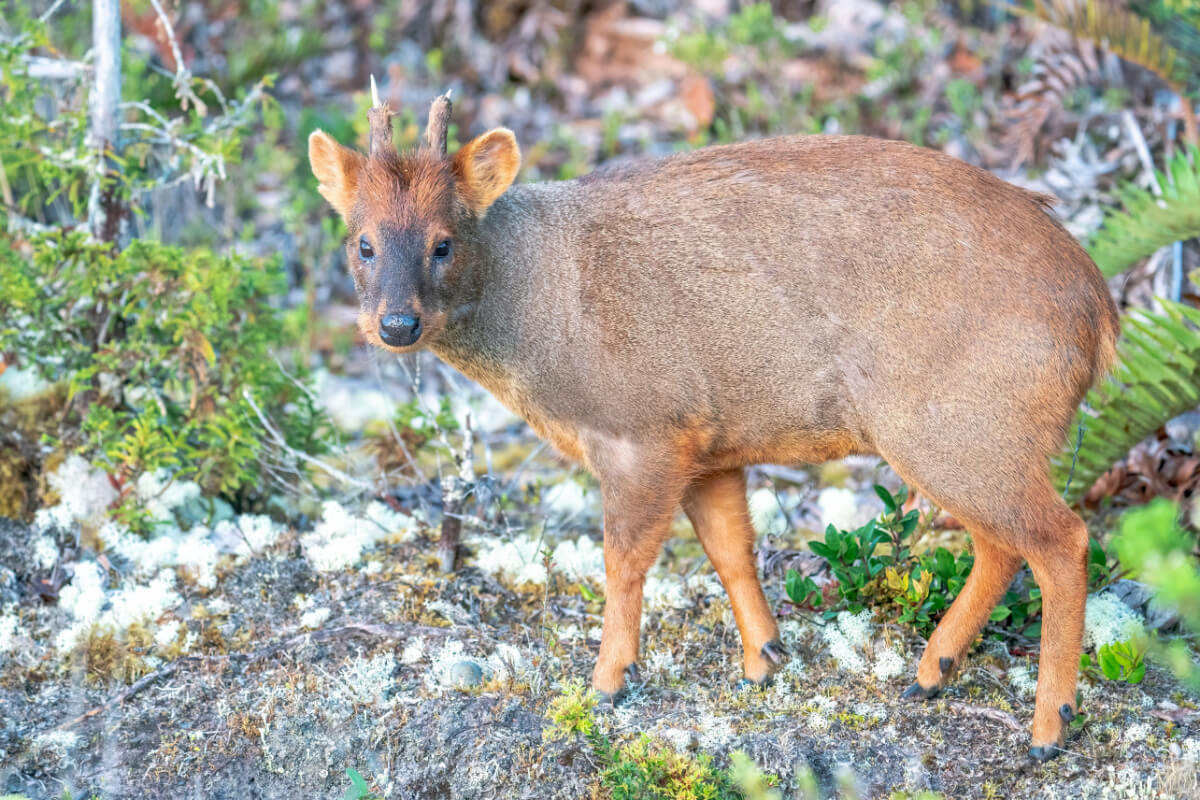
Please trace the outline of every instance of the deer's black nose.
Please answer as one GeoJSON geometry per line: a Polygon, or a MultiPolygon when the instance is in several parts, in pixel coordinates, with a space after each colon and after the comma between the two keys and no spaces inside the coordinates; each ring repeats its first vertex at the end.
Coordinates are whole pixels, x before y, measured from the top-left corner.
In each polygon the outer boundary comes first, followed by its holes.
{"type": "Polygon", "coordinates": [[[382,317],[380,321],[380,338],[388,345],[396,347],[402,347],[414,344],[419,338],[421,334],[421,323],[419,317],[397,314],[390,314],[382,317]]]}

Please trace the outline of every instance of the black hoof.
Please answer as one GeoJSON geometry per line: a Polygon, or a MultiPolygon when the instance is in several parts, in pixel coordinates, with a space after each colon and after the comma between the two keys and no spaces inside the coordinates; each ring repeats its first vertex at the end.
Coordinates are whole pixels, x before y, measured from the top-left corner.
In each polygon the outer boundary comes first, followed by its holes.
{"type": "Polygon", "coordinates": [[[636,663],[631,663],[624,670],[625,677],[627,684],[640,684],[641,682],[640,671],[636,663]]]}
{"type": "Polygon", "coordinates": [[[940,691],[940,688],[936,686],[928,688],[923,687],[918,683],[914,682],[900,695],[901,699],[908,700],[927,700],[936,697],[940,691]]]}
{"type": "Polygon", "coordinates": [[[940,672],[944,675],[948,674],[954,668],[954,659],[951,657],[940,657],[939,662],[940,672]]]}
{"type": "Polygon", "coordinates": [[[616,708],[625,698],[627,694],[627,688],[623,687],[615,692],[609,692],[597,691],[597,697],[598,701],[597,706],[597,711],[606,711],[616,708]]]}
{"type": "Polygon", "coordinates": [[[777,667],[782,666],[790,656],[779,640],[772,640],[763,645],[761,652],[762,656],[777,667]]]}
{"type": "Polygon", "coordinates": [[[1040,746],[1032,747],[1028,753],[1030,760],[1040,763],[1044,763],[1057,756],[1062,752],[1057,746],[1051,745],[1046,746],[1040,746]]]}
{"type": "Polygon", "coordinates": [[[1063,704],[1059,710],[1060,717],[1065,724],[1069,724],[1075,719],[1076,714],[1069,704],[1063,704]]]}
{"type": "Polygon", "coordinates": [[[745,677],[738,679],[735,684],[735,690],[740,692],[752,688],[764,688],[768,687],[772,684],[773,680],[772,676],[768,675],[760,681],[756,681],[745,677]]]}

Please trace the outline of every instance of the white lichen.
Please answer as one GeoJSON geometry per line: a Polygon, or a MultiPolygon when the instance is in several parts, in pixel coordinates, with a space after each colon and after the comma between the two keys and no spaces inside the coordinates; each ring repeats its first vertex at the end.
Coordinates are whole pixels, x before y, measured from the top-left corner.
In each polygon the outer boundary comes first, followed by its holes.
{"type": "Polygon", "coordinates": [[[1141,616],[1109,591],[1090,595],[1087,599],[1084,636],[1084,649],[1095,650],[1104,645],[1127,640],[1143,631],[1143,621],[1141,616]]]}
{"type": "Polygon", "coordinates": [[[906,668],[905,659],[897,652],[890,648],[883,648],[876,656],[872,671],[875,678],[882,683],[903,674],[906,668]]]}
{"type": "Polygon", "coordinates": [[[58,546],[53,536],[43,531],[35,536],[33,543],[33,557],[36,564],[43,570],[51,569],[57,563],[59,556],[58,546]]]}
{"type": "Polygon", "coordinates": [[[572,517],[581,513],[589,507],[591,503],[584,488],[576,480],[563,480],[543,492],[541,499],[542,508],[545,513],[556,516],[565,517],[572,517]]]}
{"type": "Polygon", "coordinates": [[[455,640],[447,640],[443,645],[431,658],[431,664],[426,676],[426,684],[431,688],[443,688],[453,686],[452,670],[459,661],[472,660],[467,657],[462,642],[455,640]]]}
{"type": "Polygon", "coordinates": [[[64,529],[81,522],[96,523],[101,522],[107,510],[118,498],[118,492],[104,471],[95,468],[79,455],[70,455],[48,478],[49,485],[60,497],[59,503],[48,508],[40,509],[35,515],[35,527],[43,531],[55,528],[64,529]]]}
{"type": "Polygon", "coordinates": [[[817,497],[817,505],[820,511],[823,526],[833,525],[837,529],[850,531],[859,528],[877,516],[882,510],[882,504],[873,493],[861,496],[851,490],[837,487],[829,487],[822,490],[817,497]]]}
{"type": "Polygon", "coordinates": [[[315,607],[304,612],[301,616],[299,622],[301,627],[307,629],[311,630],[320,628],[329,618],[331,614],[331,610],[326,607],[315,607]]]}
{"type": "Polygon", "coordinates": [[[414,665],[420,663],[425,654],[425,643],[422,637],[412,637],[408,641],[402,651],[400,659],[403,664],[414,665]]]}
{"type": "Polygon", "coordinates": [[[518,681],[524,679],[531,672],[531,667],[519,648],[513,645],[503,643],[498,645],[496,651],[489,656],[483,669],[496,679],[518,681]]]}
{"type": "Polygon", "coordinates": [[[750,493],[748,500],[749,513],[753,527],[761,535],[773,534],[777,535],[786,530],[787,522],[775,492],[767,488],[760,488],[750,493]]]}
{"type": "Polygon", "coordinates": [[[605,579],[603,549],[587,536],[582,536],[577,539],[563,541],[553,550],[552,561],[555,569],[559,570],[568,580],[579,582],[587,581],[603,586],[605,579]]]}
{"type": "Polygon", "coordinates": [[[698,741],[701,751],[707,753],[712,753],[721,749],[734,740],[736,734],[732,718],[715,716],[706,714],[699,721],[699,730],[698,741]]]}
{"type": "Polygon", "coordinates": [[[542,558],[541,549],[545,544],[540,536],[529,534],[506,539],[480,536],[472,537],[468,542],[478,547],[474,565],[486,574],[504,579],[517,586],[527,584],[544,585],[549,577],[542,558]]]}
{"type": "Polygon", "coordinates": [[[1022,664],[1018,664],[1009,668],[1008,673],[1008,678],[1010,683],[1020,697],[1033,697],[1036,693],[1037,681],[1031,670],[1027,665],[1022,664]]]}
{"type": "Polygon", "coordinates": [[[416,531],[414,518],[402,515],[379,502],[371,502],[361,515],[352,514],[336,501],[327,501],[323,506],[322,518],[311,532],[302,536],[300,541],[305,556],[318,572],[331,572],[345,569],[357,563],[365,552],[385,537],[398,536],[401,542],[410,539],[416,531]]]}
{"type": "Polygon", "coordinates": [[[174,480],[168,470],[161,469],[153,472],[143,473],[137,481],[135,488],[139,503],[156,524],[173,524],[175,520],[175,511],[187,503],[201,498],[201,486],[191,481],[174,480]]]}
{"type": "Polygon", "coordinates": [[[679,678],[681,671],[681,666],[668,649],[658,649],[648,652],[644,657],[644,662],[648,670],[652,674],[662,675],[671,678],[679,678]]]}
{"type": "Polygon", "coordinates": [[[52,759],[55,763],[65,761],[79,744],[79,734],[69,731],[52,730],[37,735],[32,738],[30,749],[33,755],[40,760],[52,759]]]}
{"type": "Polygon", "coordinates": [[[19,621],[11,605],[6,607],[0,615],[0,655],[5,655],[13,650],[16,642],[19,621]]]}
{"type": "Polygon", "coordinates": [[[177,619],[171,619],[160,625],[154,636],[155,644],[160,648],[167,648],[178,640],[180,631],[183,626],[182,622],[177,619]]]}
{"type": "Polygon", "coordinates": [[[357,657],[350,660],[338,673],[339,685],[338,696],[356,705],[374,706],[384,702],[386,691],[391,685],[396,666],[395,657],[390,653],[382,653],[369,658],[357,657]]]}
{"type": "Polygon", "coordinates": [[[864,610],[855,615],[847,611],[840,612],[837,618],[822,630],[822,635],[828,647],[830,654],[835,660],[841,670],[855,674],[864,674],[867,669],[867,662],[858,649],[866,646],[870,642],[871,628],[871,614],[869,610],[864,610]]]}

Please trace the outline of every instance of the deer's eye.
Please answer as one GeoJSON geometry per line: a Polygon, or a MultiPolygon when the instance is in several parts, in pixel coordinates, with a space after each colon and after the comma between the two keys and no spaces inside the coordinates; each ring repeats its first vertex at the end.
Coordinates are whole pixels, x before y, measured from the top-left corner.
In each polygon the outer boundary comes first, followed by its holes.
{"type": "Polygon", "coordinates": [[[359,248],[359,254],[361,259],[366,260],[371,260],[375,257],[375,252],[367,240],[365,236],[360,237],[359,248]]]}
{"type": "Polygon", "coordinates": [[[451,249],[451,242],[447,239],[439,243],[434,249],[432,255],[434,259],[443,260],[449,256],[451,249]]]}

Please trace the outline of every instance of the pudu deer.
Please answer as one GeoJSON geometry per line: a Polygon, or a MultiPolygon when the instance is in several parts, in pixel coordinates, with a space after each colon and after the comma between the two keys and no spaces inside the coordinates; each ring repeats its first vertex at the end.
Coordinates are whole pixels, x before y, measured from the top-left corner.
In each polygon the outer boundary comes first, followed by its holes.
{"type": "Polygon", "coordinates": [[[513,186],[521,158],[513,132],[494,128],[447,155],[449,96],[434,101],[423,143],[413,153],[396,151],[387,105],[370,110],[370,154],[365,156],[316,131],[308,151],[321,193],[346,220],[348,258],[361,303],[359,326],[365,340],[398,354],[425,347],[493,393],[565,456],[587,466],[602,485],[607,596],[593,687],[615,702],[638,658],[643,581],[682,505],[729,596],[743,646],[745,679],[764,682],[786,657],[755,568],[744,468],[757,463],[820,462],[853,454],[878,454],[903,478],[966,524],[974,540],[975,563],[967,583],[929,640],[906,698],[931,698],[947,684],[1024,559],[1044,592],[1042,647],[1030,755],[1039,761],[1056,754],[1074,711],[1086,592],[1087,528],[1057,494],[1048,475],[1048,455],[1060,446],[1084,392],[1113,361],[1118,318],[1106,285],[1089,256],[1047,212],[1048,200],[938,152],[902,143],[855,136],[790,136],[723,146],[602,170],[572,181],[513,186]]]}

